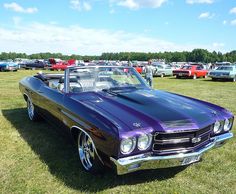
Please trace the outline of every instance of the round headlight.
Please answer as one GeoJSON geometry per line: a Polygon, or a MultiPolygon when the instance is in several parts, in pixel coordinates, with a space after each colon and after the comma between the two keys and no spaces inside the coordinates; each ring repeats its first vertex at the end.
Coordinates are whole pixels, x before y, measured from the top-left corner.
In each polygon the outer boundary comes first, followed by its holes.
{"type": "Polygon", "coordinates": [[[221,125],[219,121],[216,121],[214,125],[214,129],[213,130],[215,134],[220,133],[221,129],[221,125]]]}
{"type": "Polygon", "coordinates": [[[224,125],[224,131],[229,131],[232,125],[232,120],[226,119],[225,118],[224,125]]]}
{"type": "Polygon", "coordinates": [[[137,145],[139,150],[145,150],[150,146],[152,139],[152,138],[151,134],[143,134],[139,136],[137,145]]]}
{"type": "Polygon", "coordinates": [[[124,139],[121,141],[120,148],[122,154],[127,154],[131,153],[134,149],[136,144],[136,138],[128,138],[124,139]]]}

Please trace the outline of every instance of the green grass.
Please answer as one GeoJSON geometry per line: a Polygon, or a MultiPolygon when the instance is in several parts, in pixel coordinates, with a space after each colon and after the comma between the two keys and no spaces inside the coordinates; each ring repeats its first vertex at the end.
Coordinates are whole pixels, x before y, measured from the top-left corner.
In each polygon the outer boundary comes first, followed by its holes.
{"type": "MultiPolygon", "coordinates": [[[[18,81],[25,76],[35,74],[36,71],[5,72],[0,73],[0,164],[0,193],[89,193],[95,192],[106,193],[236,193],[236,145],[235,138],[231,140],[221,148],[212,150],[205,154],[202,162],[188,167],[143,171],[117,177],[114,173],[107,171],[104,175],[96,176],[89,174],[83,171],[79,164],[75,148],[64,138],[57,132],[57,128],[53,127],[45,122],[35,124],[28,120],[25,107],[25,103],[18,89],[18,81]]],[[[213,82],[208,79],[187,80],[170,78],[154,78],[154,84],[155,88],[177,93],[208,101],[224,107],[236,114],[236,84],[231,82],[213,82]]],[[[232,129],[235,133],[236,128],[232,129]]]]}

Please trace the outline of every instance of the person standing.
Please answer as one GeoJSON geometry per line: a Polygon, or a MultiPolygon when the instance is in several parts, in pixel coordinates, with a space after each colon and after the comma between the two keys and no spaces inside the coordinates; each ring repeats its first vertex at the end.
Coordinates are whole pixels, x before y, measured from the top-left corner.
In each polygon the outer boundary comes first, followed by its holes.
{"type": "Polygon", "coordinates": [[[150,87],[153,87],[153,73],[151,65],[151,61],[149,60],[147,65],[145,67],[145,78],[150,87]]]}

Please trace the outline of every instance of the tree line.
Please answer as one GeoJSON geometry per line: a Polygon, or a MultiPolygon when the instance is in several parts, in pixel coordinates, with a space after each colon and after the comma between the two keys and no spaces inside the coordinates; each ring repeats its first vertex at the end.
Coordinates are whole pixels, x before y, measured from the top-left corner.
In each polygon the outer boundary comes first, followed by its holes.
{"type": "Polygon", "coordinates": [[[197,62],[212,63],[225,61],[232,62],[236,62],[236,50],[230,52],[224,53],[214,51],[210,52],[205,49],[195,49],[191,51],[175,52],[163,52],[155,53],[135,52],[131,52],[107,53],[103,53],[99,56],[94,55],[94,56],[70,55],[66,55],[59,53],[48,53],[50,52],[43,53],[39,53],[27,55],[26,53],[4,52],[0,53],[0,60],[14,59],[18,58],[39,59],[59,58],[63,60],[73,59],[89,61],[90,60],[115,60],[136,61],[134,60],[142,61],[146,61],[150,59],[164,59],[168,62],[197,62]]]}

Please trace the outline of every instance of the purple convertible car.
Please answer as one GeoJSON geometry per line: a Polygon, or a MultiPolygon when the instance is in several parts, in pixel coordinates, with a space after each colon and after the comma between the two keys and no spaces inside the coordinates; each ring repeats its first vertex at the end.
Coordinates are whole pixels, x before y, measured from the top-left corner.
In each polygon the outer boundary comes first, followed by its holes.
{"type": "Polygon", "coordinates": [[[119,175],[128,173],[139,170],[161,168],[188,165],[199,161],[204,153],[214,147],[218,147],[234,136],[231,131],[234,119],[232,113],[223,108],[213,104],[188,97],[163,91],[151,89],[137,72],[134,68],[127,67],[107,66],[90,66],[88,67],[72,67],[67,69],[64,74],[40,74],[22,79],[19,85],[22,93],[27,104],[28,115],[30,120],[35,121],[42,117],[57,125],[58,128],[65,128],[76,144],[78,149],[78,155],[83,168],[87,171],[92,173],[101,172],[104,166],[108,166],[114,169],[119,175]]]}

